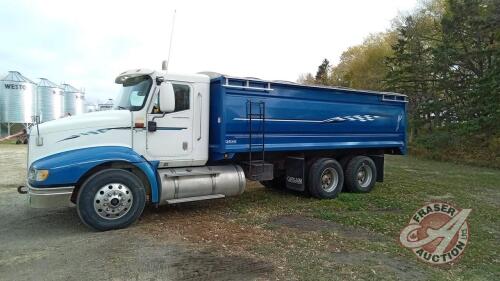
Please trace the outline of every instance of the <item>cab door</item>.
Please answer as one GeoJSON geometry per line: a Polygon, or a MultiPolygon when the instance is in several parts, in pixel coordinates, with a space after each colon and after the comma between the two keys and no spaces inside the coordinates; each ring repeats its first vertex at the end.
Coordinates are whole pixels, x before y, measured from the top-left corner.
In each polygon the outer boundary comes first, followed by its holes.
{"type": "Polygon", "coordinates": [[[149,159],[156,160],[160,160],[162,166],[171,166],[166,162],[161,161],[178,160],[176,161],[190,160],[193,147],[193,87],[190,83],[176,82],[172,82],[175,96],[175,108],[174,112],[166,113],[160,112],[158,100],[159,90],[155,95],[148,111],[146,123],[148,127],[146,134],[146,151],[149,159]]]}

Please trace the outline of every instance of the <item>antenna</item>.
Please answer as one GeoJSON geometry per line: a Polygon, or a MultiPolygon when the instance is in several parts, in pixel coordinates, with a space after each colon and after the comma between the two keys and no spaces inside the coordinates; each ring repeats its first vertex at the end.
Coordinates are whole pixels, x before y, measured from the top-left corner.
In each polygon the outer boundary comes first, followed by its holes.
{"type": "Polygon", "coordinates": [[[168,70],[168,65],[170,61],[170,57],[172,44],[173,38],[174,29],[176,16],[176,10],[174,10],[172,22],[172,26],[171,30],[169,46],[168,53],[167,61],[163,61],[162,64],[162,70],[164,70],[166,74],[168,70]]]}

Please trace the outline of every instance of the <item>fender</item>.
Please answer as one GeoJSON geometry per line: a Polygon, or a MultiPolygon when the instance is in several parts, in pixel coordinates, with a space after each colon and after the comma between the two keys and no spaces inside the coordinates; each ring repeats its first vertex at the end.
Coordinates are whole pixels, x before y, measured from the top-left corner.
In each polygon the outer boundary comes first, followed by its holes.
{"type": "Polygon", "coordinates": [[[120,161],[129,163],[137,167],[146,175],[151,186],[151,198],[153,203],[158,202],[160,188],[156,173],[157,161],[149,162],[130,148],[121,146],[102,146],[98,147],[91,147],[67,151],[51,155],[37,160],[31,165],[30,169],[45,169],[49,170],[49,176],[44,182],[28,181],[31,186],[37,188],[46,188],[62,186],[74,186],[82,176],[91,169],[106,162],[120,161]]]}

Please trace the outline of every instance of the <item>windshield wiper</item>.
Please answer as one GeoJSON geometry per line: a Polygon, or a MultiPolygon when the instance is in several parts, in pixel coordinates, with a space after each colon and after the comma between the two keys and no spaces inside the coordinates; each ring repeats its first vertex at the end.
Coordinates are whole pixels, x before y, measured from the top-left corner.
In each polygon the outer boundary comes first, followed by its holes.
{"type": "Polygon", "coordinates": [[[121,106],[117,106],[119,110],[120,109],[128,109],[125,107],[121,106]]]}

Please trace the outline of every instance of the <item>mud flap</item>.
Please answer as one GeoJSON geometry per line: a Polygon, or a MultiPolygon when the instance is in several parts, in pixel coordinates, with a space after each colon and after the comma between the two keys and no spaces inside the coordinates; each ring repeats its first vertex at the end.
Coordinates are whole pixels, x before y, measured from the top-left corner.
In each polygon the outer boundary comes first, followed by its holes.
{"type": "Polygon", "coordinates": [[[287,157],[286,162],[286,187],[289,189],[299,191],[305,191],[305,159],[300,157],[287,157]]]}
{"type": "Polygon", "coordinates": [[[374,162],[376,166],[377,172],[377,182],[383,182],[384,178],[384,155],[370,155],[370,157],[374,162]]]}

